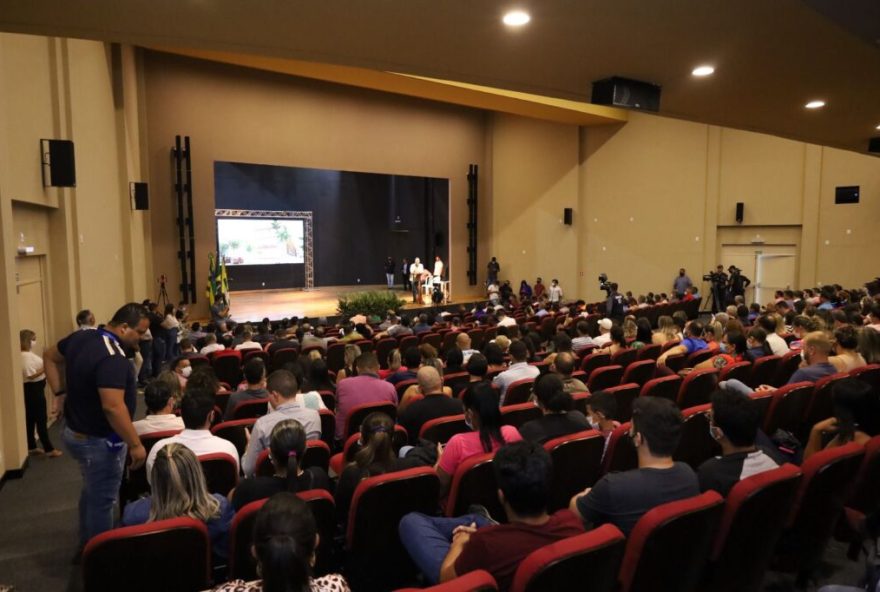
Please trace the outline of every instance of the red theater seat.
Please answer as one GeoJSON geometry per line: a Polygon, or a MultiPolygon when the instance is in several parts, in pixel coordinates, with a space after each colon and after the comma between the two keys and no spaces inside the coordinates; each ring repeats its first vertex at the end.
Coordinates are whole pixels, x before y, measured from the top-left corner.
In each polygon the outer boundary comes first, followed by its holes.
{"type": "Polygon", "coordinates": [[[506,522],[506,515],[497,495],[497,486],[493,470],[492,463],[494,452],[472,456],[461,463],[458,467],[453,478],[446,506],[446,516],[451,517],[460,516],[466,514],[469,506],[473,504],[483,505],[494,519],[500,522],[506,522]]]}
{"type": "Polygon", "coordinates": [[[592,487],[601,475],[605,439],[600,432],[591,429],[550,440],[543,445],[552,458],[553,472],[549,512],[568,507],[570,499],[588,487],[592,487]]]}
{"type": "Polygon", "coordinates": [[[676,402],[682,380],[681,376],[673,375],[653,379],[648,381],[642,388],[639,396],[659,396],[668,399],[673,402],[676,402]]]}
{"type": "Polygon", "coordinates": [[[482,570],[476,570],[458,577],[448,582],[425,588],[409,588],[399,589],[395,592],[489,592],[498,590],[496,582],[489,572],[482,570]]]}

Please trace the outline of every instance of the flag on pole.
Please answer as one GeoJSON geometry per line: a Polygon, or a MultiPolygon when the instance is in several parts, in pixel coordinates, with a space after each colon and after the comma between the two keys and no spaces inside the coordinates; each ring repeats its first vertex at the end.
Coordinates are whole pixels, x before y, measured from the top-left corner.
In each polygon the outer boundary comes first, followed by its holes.
{"type": "Polygon", "coordinates": [[[206,295],[210,305],[212,306],[215,302],[215,296],[217,293],[217,267],[215,261],[214,254],[213,252],[209,254],[209,258],[208,281],[206,287],[206,295]]]}
{"type": "Polygon", "coordinates": [[[220,257],[219,291],[221,292],[226,304],[229,305],[230,303],[229,289],[227,271],[225,266],[225,262],[220,257]]]}

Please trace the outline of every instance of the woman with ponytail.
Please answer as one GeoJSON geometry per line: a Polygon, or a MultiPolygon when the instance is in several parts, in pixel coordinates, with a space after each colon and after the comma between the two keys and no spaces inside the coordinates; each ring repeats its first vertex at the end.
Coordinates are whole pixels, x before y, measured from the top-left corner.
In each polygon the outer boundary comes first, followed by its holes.
{"type": "Polygon", "coordinates": [[[578,411],[573,410],[573,397],[565,391],[562,380],[555,374],[545,374],[537,379],[534,385],[534,392],[535,402],[544,415],[540,418],[529,421],[522,425],[519,430],[524,439],[535,443],[542,444],[552,439],[590,429],[590,425],[584,415],[578,411]]]}
{"type": "Polygon", "coordinates": [[[294,493],[312,489],[323,489],[331,491],[329,477],[323,469],[317,467],[301,468],[307,446],[305,429],[297,420],[289,419],[280,422],[274,426],[270,436],[269,458],[274,469],[273,476],[259,476],[243,480],[230,494],[229,498],[236,512],[249,502],[270,497],[277,493],[285,491],[294,493]]]}
{"type": "Polygon", "coordinates": [[[315,520],[307,504],[293,493],[283,492],[271,497],[257,513],[254,525],[253,553],[257,561],[257,571],[262,579],[250,582],[239,580],[231,581],[215,588],[213,592],[351,592],[346,580],[340,574],[331,574],[317,578],[311,577],[319,538],[315,520]]]}

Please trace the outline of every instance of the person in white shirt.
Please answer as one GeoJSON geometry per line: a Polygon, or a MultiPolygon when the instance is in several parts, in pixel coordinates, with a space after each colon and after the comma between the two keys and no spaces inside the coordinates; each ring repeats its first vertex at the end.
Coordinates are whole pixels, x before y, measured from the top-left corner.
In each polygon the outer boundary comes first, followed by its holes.
{"type": "Polygon", "coordinates": [[[168,385],[161,381],[155,379],[147,385],[144,391],[144,399],[147,410],[146,418],[132,422],[138,435],[174,430],[182,431],[185,427],[182,419],[173,413],[175,399],[168,385]]]}
{"type": "Polygon", "coordinates": [[[221,351],[225,350],[225,345],[217,343],[217,336],[213,333],[208,333],[205,337],[205,346],[198,352],[202,355],[207,355],[216,351],[221,351]]]}
{"type": "Polygon", "coordinates": [[[146,461],[146,474],[149,482],[151,478],[151,470],[157,454],[166,444],[174,442],[185,446],[191,450],[197,457],[215,453],[225,453],[232,457],[235,461],[237,471],[239,466],[238,451],[231,441],[215,436],[211,433],[210,428],[215,411],[214,406],[214,393],[204,388],[191,388],[185,394],[181,402],[181,415],[184,425],[183,431],[172,437],[161,440],[154,445],[149,454],[146,461]]]}
{"type": "Polygon", "coordinates": [[[96,321],[93,313],[87,309],[83,309],[76,316],[76,323],[79,330],[87,330],[96,329],[96,321]]]}
{"type": "Polygon", "coordinates": [[[436,256],[435,258],[433,274],[434,279],[434,283],[439,283],[442,279],[444,268],[444,264],[440,257],[436,256]]]}
{"type": "Polygon", "coordinates": [[[548,291],[549,302],[554,303],[560,303],[563,296],[563,292],[559,284],[557,279],[553,279],[550,287],[548,291]]]}
{"type": "Polygon", "coordinates": [[[419,293],[421,278],[425,270],[424,265],[421,263],[420,258],[416,257],[410,267],[410,278],[414,302],[417,298],[419,293]]]}
{"type": "Polygon", "coordinates": [[[20,332],[20,341],[22,373],[24,384],[26,431],[29,454],[44,454],[48,457],[53,458],[63,455],[61,451],[54,448],[50,440],[47,427],[47,412],[45,392],[46,380],[43,359],[31,350],[36,344],[36,335],[33,331],[25,329],[20,332]],[[43,449],[38,448],[34,435],[35,429],[43,449]]]}
{"type": "Polygon", "coordinates": [[[572,341],[572,349],[575,353],[579,353],[594,343],[589,334],[589,324],[585,321],[578,321],[576,326],[577,336],[572,341]]]}
{"type": "Polygon", "coordinates": [[[472,344],[470,336],[464,332],[460,332],[456,338],[456,346],[462,351],[463,359],[462,365],[467,364],[468,361],[473,354],[480,353],[476,350],[472,349],[472,344]]]}
{"type": "Polygon", "coordinates": [[[258,343],[253,341],[252,340],[253,335],[251,331],[245,330],[242,334],[243,342],[234,347],[236,351],[255,350],[262,350],[262,346],[258,343]]]}
{"type": "Polygon", "coordinates": [[[510,344],[509,351],[512,358],[512,362],[508,369],[502,372],[493,379],[493,385],[496,385],[501,390],[500,405],[504,406],[504,401],[508,387],[513,383],[519,380],[528,379],[536,379],[540,374],[540,370],[535,366],[527,364],[528,354],[528,350],[526,345],[522,341],[518,340],[510,344]]]}
{"type": "Polygon", "coordinates": [[[603,318],[598,323],[600,334],[592,340],[594,344],[601,348],[607,345],[611,342],[611,338],[610,331],[613,325],[612,321],[607,318],[603,318]]]}
{"type": "Polygon", "coordinates": [[[498,305],[500,298],[500,288],[496,282],[490,282],[487,288],[487,295],[489,300],[492,305],[498,305]]]}
{"type": "Polygon", "coordinates": [[[757,318],[757,324],[767,332],[766,342],[771,348],[773,355],[783,356],[789,352],[790,348],[784,339],[776,333],[777,327],[777,321],[773,316],[767,315],[763,315],[757,318]]]}
{"type": "Polygon", "coordinates": [[[517,324],[516,320],[512,317],[507,316],[506,311],[502,308],[497,311],[496,316],[498,320],[498,327],[505,327],[516,326],[517,324]]]}

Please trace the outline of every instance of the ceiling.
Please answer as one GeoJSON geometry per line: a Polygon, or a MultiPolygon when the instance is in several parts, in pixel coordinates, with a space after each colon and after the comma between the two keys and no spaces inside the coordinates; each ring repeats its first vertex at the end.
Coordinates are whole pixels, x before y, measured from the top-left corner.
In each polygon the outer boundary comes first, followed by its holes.
{"type": "Polygon", "coordinates": [[[0,0],[0,30],[105,40],[143,45],[217,51],[370,69],[473,84],[576,101],[588,101],[592,81],[617,74],[662,85],[661,115],[763,132],[865,153],[868,138],[880,133],[880,44],[880,19],[876,0],[608,0],[323,0],[319,2],[267,0],[0,0]],[[533,21],[519,30],[509,30],[499,21],[504,11],[514,7],[529,10],[533,21]],[[716,73],[705,80],[691,77],[691,68],[706,63],[716,66],[716,73]],[[809,112],[802,105],[817,97],[828,102],[824,109],[809,112]]]}

